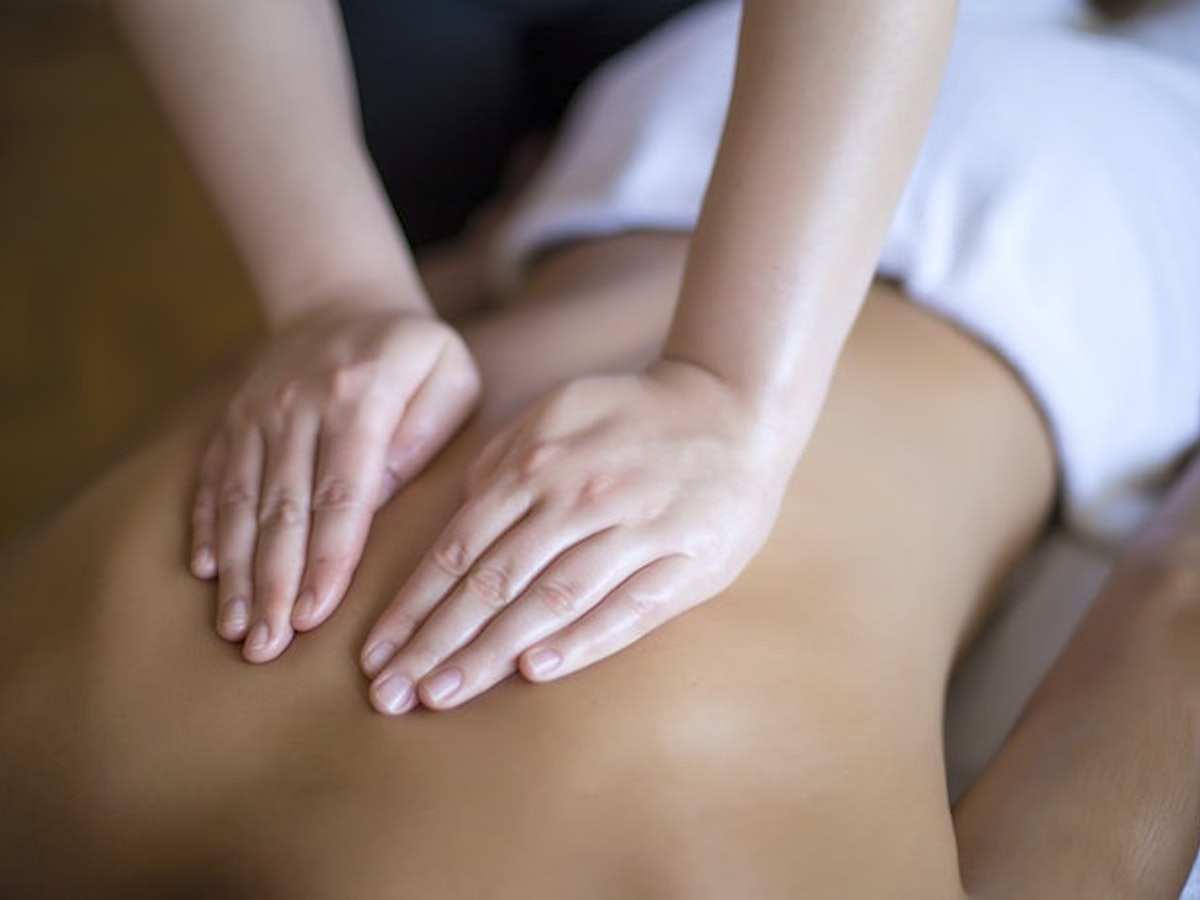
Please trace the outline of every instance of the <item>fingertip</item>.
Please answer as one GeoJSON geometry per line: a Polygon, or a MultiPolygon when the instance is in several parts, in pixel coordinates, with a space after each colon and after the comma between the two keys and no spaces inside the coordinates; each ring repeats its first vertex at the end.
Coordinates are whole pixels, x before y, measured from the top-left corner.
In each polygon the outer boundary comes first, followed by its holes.
{"type": "Polygon", "coordinates": [[[375,710],[386,715],[399,715],[409,711],[416,705],[417,699],[412,683],[409,679],[394,672],[388,672],[372,683],[369,692],[369,700],[375,710]]]}
{"type": "Polygon", "coordinates": [[[193,553],[190,566],[192,574],[196,577],[205,580],[210,580],[216,577],[217,569],[215,557],[210,547],[206,545],[200,545],[193,553]]]}
{"type": "Polygon", "coordinates": [[[219,616],[217,626],[218,633],[228,641],[240,641],[245,637],[249,620],[249,606],[245,599],[240,597],[234,597],[229,599],[222,605],[219,616]]]}
{"type": "Polygon", "coordinates": [[[243,644],[243,657],[250,662],[260,661],[270,641],[270,633],[268,624],[260,621],[250,631],[243,644]]]}
{"type": "Polygon", "coordinates": [[[431,709],[445,709],[457,705],[468,698],[459,696],[464,683],[464,674],[458,667],[450,667],[436,672],[423,679],[418,686],[418,696],[423,705],[431,709]]]}
{"type": "Polygon", "coordinates": [[[322,619],[315,594],[312,590],[306,589],[301,592],[291,615],[291,623],[293,628],[298,631],[305,631],[313,629],[319,625],[322,619]]]}
{"type": "Polygon", "coordinates": [[[561,653],[550,647],[540,647],[531,649],[522,655],[519,662],[519,667],[523,677],[532,682],[539,682],[551,680],[555,677],[561,668],[563,660],[561,653]]]}
{"type": "Polygon", "coordinates": [[[296,632],[305,632],[313,630],[328,620],[337,609],[345,595],[345,587],[335,583],[331,586],[327,584],[323,585],[318,582],[316,587],[301,587],[298,598],[290,615],[290,624],[296,632]]]}
{"type": "Polygon", "coordinates": [[[286,649],[293,635],[292,629],[286,624],[280,629],[272,630],[267,622],[260,620],[250,631],[243,645],[243,658],[248,662],[259,664],[273,661],[286,649]]]}

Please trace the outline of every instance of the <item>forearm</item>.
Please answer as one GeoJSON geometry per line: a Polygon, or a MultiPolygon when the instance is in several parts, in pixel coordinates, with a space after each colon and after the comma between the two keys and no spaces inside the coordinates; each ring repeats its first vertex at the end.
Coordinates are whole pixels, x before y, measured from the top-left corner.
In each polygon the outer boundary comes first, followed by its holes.
{"type": "Polygon", "coordinates": [[[1086,619],[1031,702],[1013,734],[955,811],[964,876],[975,897],[1099,896],[1117,898],[1176,898],[1195,853],[1200,817],[1200,607],[1200,466],[1194,465],[1112,575],[1086,619]]]}
{"type": "Polygon", "coordinates": [[[747,395],[753,403],[795,419],[814,417],[847,332],[857,313],[930,114],[953,29],[954,3],[942,0],[914,3],[766,0],[746,0],[735,85],[724,136],[692,246],[679,306],[663,355],[701,365],[747,395]]]}
{"type": "Polygon", "coordinates": [[[361,138],[354,87],[338,13],[332,0],[204,0],[112,0],[112,7],[255,280],[269,324],[279,325],[337,296],[353,295],[359,302],[428,308],[402,235],[383,194],[361,138]]]}

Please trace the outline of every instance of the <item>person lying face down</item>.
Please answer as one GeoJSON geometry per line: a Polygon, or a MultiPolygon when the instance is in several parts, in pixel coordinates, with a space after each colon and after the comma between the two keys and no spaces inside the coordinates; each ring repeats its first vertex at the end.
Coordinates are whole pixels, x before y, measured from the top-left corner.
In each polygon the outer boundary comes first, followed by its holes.
{"type": "Polygon", "coordinates": [[[544,262],[529,285],[529,304],[466,329],[470,346],[494,389],[476,421],[380,514],[359,574],[341,611],[270,667],[250,667],[210,629],[211,591],[184,571],[192,468],[232,379],[184,408],[170,428],[4,555],[0,590],[0,893],[14,897],[324,897],[367,896],[582,898],[963,896],[1170,896],[1187,868],[1199,793],[1189,742],[1195,664],[1177,614],[1196,600],[1163,591],[1164,581],[1127,569],[1013,741],[956,810],[948,806],[941,758],[941,707],[948,673],[1001,582],[1047,519],[1054,485],[1053,449],[1031,396],[996,355],[880,284],[874,288],[845,353],[812,443],[782,502],[779,525],[747,572],[719,597],[603,663],[549,686],[510,679],[457,711],[381,718],[363,700],[356,650],[394,580],[408,572],[460,500],[465,471],[480,444],[552,383],[643,365],[660,342],[683,260],[682,237],[620,238],[567,250],[544,262]]]}
{"type": "Polygon", "coordinates": [[[530,291],[557,299],[478,327],[468,345],[496,389],[479,421],[384,513],[344,610],[266,672],[250,673],[202,629],[208,595],[178,572],[190,479],[214,404],[189,413],[182,428],[125,466],[8,557],[0,583],[4,621],[0,755],[4,780],[5,877],[12,893],[330,895],[373,890],[451,897],[495,894],[597,896],[958,896],[964,892],[1020,896],[1170,896],[1187,864],[1195,816],[1189,623],[1194,598],[1183,540],[1195,519],[1185,493],[1127,565],[1001,755],[957,808],[947,805],[940,749],[941,701],[950,670],[1002,579],[1045,523],[1062,455],[1027,384],[981,343],[877,286],[849,346],[811,445],[780,501],[780,522],[747,572],[717,598],[598,667],[538,691],[512,679],[455,714],[389,723],[367,713],[354,672],[356,651],[392,580],[405,577],[461,499],[468,461],[509,415],[562,379],[640,370],[658,351],[679,282],[683,244],[678,238],[579,247],[547,262],[530,291]],[[67,556],[80,562],[73,572],[52,565],[67,556]]]}

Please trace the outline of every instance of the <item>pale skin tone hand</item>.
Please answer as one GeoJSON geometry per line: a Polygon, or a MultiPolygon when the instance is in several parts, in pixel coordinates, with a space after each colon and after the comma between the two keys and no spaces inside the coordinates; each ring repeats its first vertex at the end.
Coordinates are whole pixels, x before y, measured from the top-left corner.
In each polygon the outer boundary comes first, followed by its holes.
{"type": "Polygon", "coordinates": [[[226,224],[254,282],[270,338],[258,366],[235,398],[204,457],[196,496],[192,569],[202,577],[218,576],[218,630],[232,641],[244,641],[245,658],[259,663],[277,657],[298,630],[315,627],[335,609],[355,569],[373,513],[383,498],[422,466],[467,416],[480,391],[476,367],[455,332],[434,316],[398,223],[386,201],[360,134],[354,80],[335,0],[207,0],[203,3],[113,0],[114,12],[226,224]]]}
{"type": "Polygon", "coordinates": [[[560,677],[609,655],[723,588],[739,573],[775,521],[775,505],[817,417],[839,350],[858,308],[927,120],[952,29],[954,4],[941,0],[912,3],[746,0],[736,78],[722,143],[692,242],[679,300],[660,360],[643,376],[579,381],[550,395],[482,456],[468,501],[368,636],[361,659],[375,708],[395,715],[418,704],[443,709],[462,703],[516,670],[534,682],[560,677]]]}
{"type": "Polygon", "coordinates": [[[272,338],[258,364],[231,403],[202,459],[193,512],[192,570],[198,577],[218,579],[217,630],[227,640],[243,642],[243,656],[251,662],[266,662],[280,655],[296,632],[316,627],[336,609],[358,564],[375,510],[421,469],[461,425],[479,399],[480,381],[474,362],[457,333],[433,315],[388,309],[332,306],[301,318],[272,338]]]}
{"type": "Polygon", "coordinates": [[[551,393],[487,445],[471,469],[467,500],[368,635],[361,662],[372,679],[371,702],[381,712],[400,714],[420,704],[447,709],[467,701],[517,670],[534,682],[561,677],[608,656],[727,586],[762,544],[774,520],[790,466],[756,425],[742,398],[712,374],[686,362],[660,361],[643,374],[594,377],[575,381],[551,393]]]}

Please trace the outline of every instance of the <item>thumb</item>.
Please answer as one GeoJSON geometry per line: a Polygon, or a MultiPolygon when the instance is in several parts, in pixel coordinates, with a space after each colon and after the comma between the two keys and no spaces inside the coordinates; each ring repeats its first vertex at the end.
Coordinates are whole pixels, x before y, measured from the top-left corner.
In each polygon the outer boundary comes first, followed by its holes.
{"type": "Polygon", "coordinates": [[[480,382],[472,369],[470,379],[449,371],[439,364],[420,386],[407,405],[389,442],[380,487],[379,505],[383,505],[413,478],[421,472],[465,422],[478,402],[480,382]]]}

